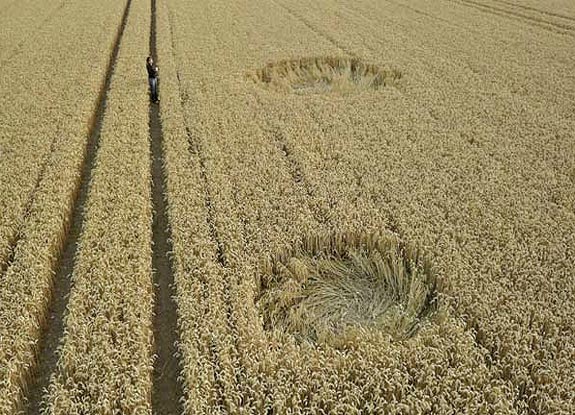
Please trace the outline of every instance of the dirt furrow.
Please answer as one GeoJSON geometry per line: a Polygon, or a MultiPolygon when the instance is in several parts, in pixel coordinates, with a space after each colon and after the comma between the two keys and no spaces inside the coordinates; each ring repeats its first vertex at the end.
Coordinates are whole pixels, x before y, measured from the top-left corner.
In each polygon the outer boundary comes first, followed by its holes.
{"type": "MultiPolygon", "coordinates": [[[[174,298],[174,277],[172,264],[168,254],[173,251],[170,240],[170,234],[165,197],[165,180],[163,166],[164,157],[162,147],[163,136],[158,104],[151,103],[149,125],[151,143],[152,195],[154,209],[152,231],[153,229],[153,254],[152,259],[155,297],[153,326],[155,350],[156,357],[154,362],[152,400],[153,413],[159,415],[175,415],[183,413],[182,401],[180,400],[183,395],[183,386],[180,379],[181,369],[181,363],[177,357],[177,342],[179,338],[177,320],[177,310],[174,298]]],[[[156,0],[151,1],[150,55],[157,61],[156,38],[156,0]]]]}
{"type": "Polygon", "coordinates": [[[84,207],[87,200],[89,187],[99,145],[100,135],[106,106],[107,96],[122,37],[126,24],[132,0],[127,0],[122,18],[108,63],[105,79],[100,90],[96,108],[92,118],[82,169],[75,200],[73,205],[71,222],[58,263],[55,274],[53,290],[47,317],[38,345],[38,363],[25,397],[26,413],[31,415],[40,413],[43,401],[44,390],[48,387],[51,375],[55,370],[58,359],[58,346],[64,332],[64,318],[71,286],[71,276],[74,266],[77,247],[84,221],[84,207]]]}

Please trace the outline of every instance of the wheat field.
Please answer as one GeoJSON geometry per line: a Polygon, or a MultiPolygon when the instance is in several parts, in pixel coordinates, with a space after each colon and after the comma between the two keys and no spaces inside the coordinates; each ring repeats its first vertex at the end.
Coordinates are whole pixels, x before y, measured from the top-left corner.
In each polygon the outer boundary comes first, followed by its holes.
{"type": "Polygon", "coordinates": [[[0,83],[4,100],[0,110],[0,414],[55,415],[103,414],[574,414],[575,404],[575,4],[570,0],[235,0],[45,0],[0,0],[0,83]],[[160,104],[149,103],[144,59],[152,55],[160,68],[160,104]]]}

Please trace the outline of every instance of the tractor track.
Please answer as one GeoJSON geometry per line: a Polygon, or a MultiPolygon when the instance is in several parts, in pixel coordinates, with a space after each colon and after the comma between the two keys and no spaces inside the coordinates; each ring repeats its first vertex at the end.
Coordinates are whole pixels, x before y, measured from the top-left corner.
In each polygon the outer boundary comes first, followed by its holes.
{"type": "Polygon", "coordinates": [[[296,188],[301,188],[303,194],[308,202],[308,207],[313,214],[317,222],[323,225],[327,225],[329,221],[329,214],[319,202],[314,189],[305,175],[301,166],[301,163],[294,154],[283,131],[276,126],[270,125],[272,138],[275,146],[282,157],[293,181],[296,188]]]}
{"type": "MultiPolygon", "coordinates": [[[[153,237],[153,254],[152,258],[154,290],[154,306],[153,327],[155,351],[156,357],[154,361],[152,393],[151,397],[153,415],[177,415],[183,413],[183,408],[181,398],[183,394],[183,386],[180,375],[182,371],[181,363],[177,356],[178,348],[177,343],[180,337],[178,328],[177,309],[175,298],[173,265],[169,255],[173,250],[169,225],[165,195],[165,172],[163,168],[164,156],[162,147],[163,135],[159,109],[159,104],[150,103],[149,112],[149,124],[151,151],[151,164],[153,215],[152,231],[153,237]]],[[[151,0],[151,18],[149,50],[153,60],[157,61],[157,29],[156,0],[151,0]]]]}
{"type": "MultiPolygon", "coordinates": [[[[186,123],[185,128],[187,136],[189,153],[193,157],[197,157],[199,164],[199,170],[200,176],[204,189],[204,204],[206,211],[206,217],[210,238],[215,246],[215,257],[216,263],[221,267],[223,275],[229,267],[224,245],[219,234],[216,219],[216,215],[207,172],[206,161],[203,147],[199,141],[195,139],[190,127],[186,123]]],[[[216,387],[214,399],[217,408],[221,409],[225,408],[226,387],[220,375],[222,366],[219,355],[220,348],[216,337],[212,336],[209,347],[210,353],[210,359],[214,375],[214,383],[216,387]]],[[[178,72],[177,76],[182,108],[183,112],[185,99],[184,92],[182,87],[180,74],[178,72]]],[[[208,297],[217,296],[217,293],[208,293],[208,297]]],[[[210,288],[208,283],[207,289],[209,292],[210,288]]]]}
{"type": "Polygon", "coordinates": [[[474,0],[449,0],[450,2],[459,4],[463,6],[475,9],[486,13],[495,15],[518,21],[527,25],[547,30],[553,33],[575,37],[575,27],[567,24],[553,22],[547,19],[528,15],[524,13],[490,5],[474,0]]]}
{"type": "MultiPolygon", "coordinates": [[[[273,145],[281,157],[288,172],[292,179],[295,188],[299,190],[302,196],[307,202],[308,207],[314,218],[320,225],[334,225],[330,223],[329,210],[326,206],[322,206],[314,188],[303,171],[302,164],[295,155],[284,133],[278,125],[268,119],[262,120],[258,120],[258,124],[261,129],[271,140],[273,145]]],[[[266,108],[266,105],[259,94],[254,94],[255,101],[260,108],[266,108]]],[[[317,120],[314,120],[317,125],[317,120]]]]}
{"type": "Polygon", "coordinates": [[[55,150],[58,134],[52,140],[48,154],[46,156],[42,162],[39,173],[33,188],[29,195],[29,196],[24,207],[24,211],[21,222],[16,231],[16,233],[13,239],[9,244],[8,249],[8,254],[5,261],[0,264],[0,280],[2,279],[14,261],[16,253],[16,249],[23,236],[24,229],[31,214],[32,208],[37,195],[40,190],[41,184],[49,164],[51,158],[55,150]]]}
{"type": "Polygon", "coordinates": [[[58,345],[64,333],[64,317],[72,284],[71,275],[74,268],[77,248],[84,222],[84,210],[86,205],[92,174],[95,164],[106,107],[107,97],[123,34],[125,29],[132,0],[127,0],[107,66],[105,79],[100,90],[95,109],[91,121],[84,158],[75,198],[71,212],[71,221],[67,230],[62,249],[55,272],[53,289],[44,326],[42,330],[38,344],[37,365],[27,389],[25,397],[25,413],[31,415],[41,413],[44,392],[49,384],[51,375],[55,372],[58,360],[58,345]]]}
{"type": "Polygon", "coordinates": [[[215,210],[211,193],[209,182],[207,175],[206,161],[202,146],[195,138],[190,128],[186,125],[185,127],[188,139],[189,149],[191,155],[197,156],[200,166],[200,176],[204,185],[205,205],[207,213],[207,220],[210,236],[216,246],[216,260],[222,267],[226,268],[229,266],[225,251],[225,247],[221,239],[217,226],[215,210]]]}
{"type": "MultiPolygon", "coordinates": [[[[225,247],[222,241],[217,228],[216,215],[207,172],[205,152],[201,141],[195,137],[184,116],[184,125],[187,136],[189,155],[197,157],[199,165],[200,176],[204,190],[204,203],[207,213],[207,220],[210,236],[216,247],[216,260],[224,268],[228,267],[228,263],[225,252],[225,247]]],[[[185,104],[188,98],[183,87],[180,73],[178,68],[176,68],[176,74],[179,94],[180,96],[180,104],[182,113],[185,114],[185,104]]],[[[174,39],[172,23],[170,18],[170,27],[172,47],[172,52],[174,56],[174,61],[176,61],[174,39]]]]}
{"type": "MultiPolygon", "coordinates": [[[[201,140],[195,137],[184,116],[184,125],[187,136],[189,155],[197,157],[200,169],[200,177],[203,185],[205,198],[204,202],[207,213],[207,220],[210,236],[216,247],[216,260],[222,267],[226,268],[230,265],[226,256],[224,243],[222,241],[217,228],[215,209],[213,202],[207,170],[205,152],[201,140]]],[[[179,70],[176,66],[176,72],[177,82],[180,99],[180,106],[182,114],[185,114],[185,107],[188,97],[182,85],[181,75],[179,70]]],[[[177,63],[173,27],[172,15],[170,11],[169,15],[170,33],[171,45],[174,62],[177,63]]]]}
{"type": "Polygon", "coordinates": [[[280,7],[286,11],[289,15],[297,20],[304,25],[315,34],[323,38],[328,41],[338,49],[345,54],[356,59],[358,56],[354,51],[342,44],[336,39],[315,26],[300,14],[278,1],[274,0],[269,0],[274,4],[280,7]]]}
{"type": "MultiPolygon", "coordinates": [[[[226,329],[225,334],[231,336],[233,346],[230,350],[219,343],[213,335],[209,346],[211,363],[214,370],[214,383],[216,387],[214,399],[216,406],[223,408],[228,407],[227,401],[233,397],[228,397],[226,391],[230,389],[222,381],[222,377],[218,373],[222,367],[220,354],[229,353],[228,357],[238,363],[240,359],[238,352],[239,348],[237,332],[237,322],[234,316],[234,307],[232,303],[232,286],[235,282],[232,260],[228,259],[227,248],[222,239],[218,227],[216,215],[216,209],[214,205],[204,147],[201,138],[194,135],[184,116],[184,125],[187,136],[189,153],[193,158],[197,158],[199,165],[199,174],[204,187],[205,206],[210,237],[215,246],[215,261],[221,268],[222,284],[221,289],[209,294],[217,303],[221,303],[224,308],[223,312],[226,322],[226,329]]],[[[232,393],[242,394],[242,380],[245,376],[242,366],[241,365],[230,368],[231,374],[235,381],[232,393]]],[[[178,68],[176,68],[177,85],[179,90],[181,111],[185,115],[185,107],[188,96],[182,84],[181,76],[178,68]]],[[[173,20],[170,12],[170,31],[172,51],[174,62],[176,62],[173,26],[173,20]]]]}
{"type": "Polygon", "coordinates": [[[522,9],[531,12],[535,12],[544,15],[556,18],[568,20],[575,22],[575,17],[539,9],[534,7],[524,5],[504,0],[492,0],[498,3],[507,5],[517,9],[522,9]]]}
{"type": "MultiPolygon", "coordinates": [[[[404,9],[429,19],[434,20],[441,23],[449,26],[453,28],[461,29],[472,32],[477,34],[478,32],[450,20],[442,17],[408,5],[400,2],[396,2],[392,0],[384,0],[384,1],[397,7],[400,7],[404,9]]],[[[364,19],[374,21],[365,16],[357,10],[356,15],[358,15],[364,19]]],[[[352,9],[348,9],[353,13],[356,12],[352,9]]]]}
{"type": "MultiPolygon", "coordinates": [[[[209,191],[209,184],[205,167],[205,161],[200,151],[200,147],[194,139],[192,132],[184,118],[183,126],[185,129],[187,137],[188,151],[191,157],[197,156],[199,164],[200,176],[204,192],[204,205],[206,209],[206,219],[208,226],[209,235],[215,246],[215,256],[218,264],[223,268],[226,263],[222,244],[219,240],[215,223],[215,219],[209,191]]],[[[220,408],[225,408],[225,387],[218,373],[221,366],[216,341],[213,332],[210,336],[209,344],[198,345],[199,349],[207,350],[207,360],[210,366],[207,369],[209,380],[214,386],[210,397],[203,398],[213,402],[215,407],[220,408]]],[[[173,20],[171,11],[168,11],[170,36],[172,57],[176,66],[176,73],[177,83],[180,101],[180,111],[184,114],[185,104],[187,97],[183,89],[181,81],[181,76],[177,65],[177,61],[173,27],[173,20]]],[[[210,316],[213,311],[209,309],[212,293],[210,289],[210,282],[203,277],[198,279],[202,289],[202,300],[201,304],[206,310],[205,315],[210,316]]]]}

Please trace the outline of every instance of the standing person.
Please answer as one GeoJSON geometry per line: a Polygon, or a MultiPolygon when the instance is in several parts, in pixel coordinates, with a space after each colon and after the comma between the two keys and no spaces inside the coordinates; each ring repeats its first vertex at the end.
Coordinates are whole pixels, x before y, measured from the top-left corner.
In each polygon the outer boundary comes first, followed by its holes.
{"type": "Polygon", "coordinates": [[[146,66],[148,74],[148,78],[150,90],[151,101],[155,103],[159,103],[159,99],[157,91],[158,79],[158,67],[155,65],[152,57],[148,56],[146,60],[146,66]]]}

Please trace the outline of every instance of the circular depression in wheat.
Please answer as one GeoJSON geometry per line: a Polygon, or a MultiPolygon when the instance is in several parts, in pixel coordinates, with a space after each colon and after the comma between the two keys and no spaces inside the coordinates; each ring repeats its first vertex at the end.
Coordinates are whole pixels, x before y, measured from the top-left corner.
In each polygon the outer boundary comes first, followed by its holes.
{"type": "Polygon", "coordinates": [[[438,307],[436,284],[436,278],[429,263],[419,250],[400,241],[395,236],[369,235],[333,235],[329,237],[309,237],[298,247],[279,253],[264,263],[259,280],[259,294],[256,300],[266,330],[276,330],[293,335],[297,341],[316,341],[344,334],[350,329],[359,327],[387,332],[397,340],[412,337],[434,314],[438,307]]]}
{"type": "Polygon", "coordinates": [[[356,58],[330,57],[309,57],[273,62],[268,64],[257,72],[257,80],[268,87],[279,91],[300,94],[339,93],[344,94],[354,92],[379,89],[388,86],[396,85],[402,77],[401,72],[395,69],[386,68],[364,62],[360,59],[356,58]]]}

